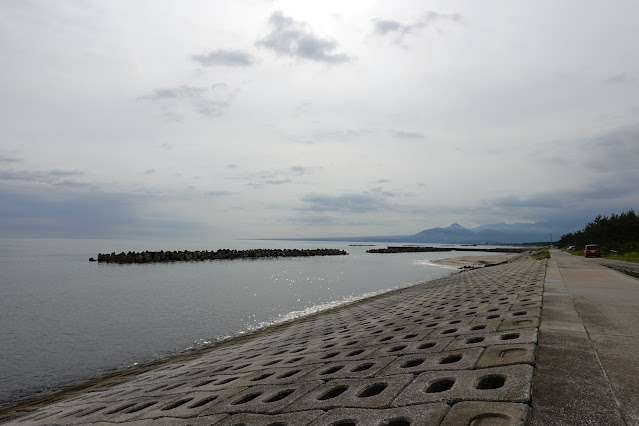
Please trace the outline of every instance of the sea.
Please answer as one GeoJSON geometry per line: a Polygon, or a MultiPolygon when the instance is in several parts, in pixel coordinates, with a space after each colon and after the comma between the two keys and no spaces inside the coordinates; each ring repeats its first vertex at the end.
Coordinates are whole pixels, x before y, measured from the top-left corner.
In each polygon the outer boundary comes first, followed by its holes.
{"type": "MultiPolygon", "coordinates": [[[[238,240],[216,242],[100,239],[0,238],[0,409],[125,369],[173,356],[201,347],[375,295],[455,273],[456,269],[432,263],[433,259],[485,253],[453,252],[423,253],[371,254],[365,251],[373,247],[344,242],[238,240]],[[337,256],[119,265],[88,262],[99,253],[168,250],[217,250],[223,248],[235,249],[276,248],[338,248],[350,253],[345,256],[337,256]]],[[[369,243],[383,249],[388,243],[369,243]]]]}

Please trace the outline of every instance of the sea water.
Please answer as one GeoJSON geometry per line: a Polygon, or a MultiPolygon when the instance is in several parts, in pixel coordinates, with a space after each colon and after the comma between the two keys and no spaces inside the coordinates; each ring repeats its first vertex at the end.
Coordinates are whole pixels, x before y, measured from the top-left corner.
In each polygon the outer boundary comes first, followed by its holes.
{"type": "Polygon", "coordinates": [[[431,280],[452,273],[454,269],[434,264],[429,260],[465,254],[456,252],[430,253],[366,254],[367,247],[338,242],[266,241],[194,242],[167,242],[148,240],[124,240],[18,239],[0,238],[0,408],[141,363],[168,357],[191,349],[414,283],[431,280]],[[158,250],[217,250],[222,248],[240,249],[263,248],[337,248],[346,250],[350,255],[340,256],[118,265],[89,262],[89,257],[97,257],[98,252],[158,250]]]}

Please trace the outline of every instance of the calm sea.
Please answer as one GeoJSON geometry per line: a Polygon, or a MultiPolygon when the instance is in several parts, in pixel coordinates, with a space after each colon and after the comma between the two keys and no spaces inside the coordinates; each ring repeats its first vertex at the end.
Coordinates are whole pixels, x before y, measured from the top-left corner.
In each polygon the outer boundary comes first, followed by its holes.
{"type": "Polygon", "coordinates": [[[428,260],[469,253],[432,253],[366,254],[368,247],[350,246],[346,243],[327,243],[288,241],[239,241],[208,243],[129,240],[13,239],[0,239],[0,409],[23,399],[50,392],[124,368],[177,354],[186,350],[400,287],[450,274],[453,269],[432,264],[428,260]],[[201,250],[267,248],[316,248],[320,246],[347,250],[349,256],[220,261],[135,265],[98,264],[87,260],[100,252],[158,250],[201,250]]]}

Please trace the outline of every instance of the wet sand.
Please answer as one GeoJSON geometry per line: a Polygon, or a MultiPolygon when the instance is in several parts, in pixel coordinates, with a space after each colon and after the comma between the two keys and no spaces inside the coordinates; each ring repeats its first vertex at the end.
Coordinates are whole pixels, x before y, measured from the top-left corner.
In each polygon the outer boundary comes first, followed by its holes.
{"type": "Polygon", "coordinates": [[[510,261],[517,257],[521,256],[520,254],[504,253],[505,254],[493,255],[489,255],[465,256],[432,260],[431,262],[444,265],[457,267],[461,268],[466,267],[470,267],[475,268],[482,267],[488,264],[495,264],[510,261]]]}

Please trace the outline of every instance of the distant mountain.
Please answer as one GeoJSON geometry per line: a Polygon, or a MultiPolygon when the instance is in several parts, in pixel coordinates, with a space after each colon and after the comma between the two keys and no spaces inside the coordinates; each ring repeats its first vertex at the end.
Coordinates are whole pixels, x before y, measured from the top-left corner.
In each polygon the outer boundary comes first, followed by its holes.
{"type": "Polygon", "coordinates": [[[381,242],[408,243],[428,244],[426,243],[441,244],[517,244],[531,242],[549,241],[551,229],[549,224],[543,223],[529,223],[499,224],[485,225],[470,229],[464,227],[459,224],[455,223],[448,227],[427,229],[412,235],[384,236],[356,237],[324,238],[314,238],[309,240],[321,241],[381,242]]]}

